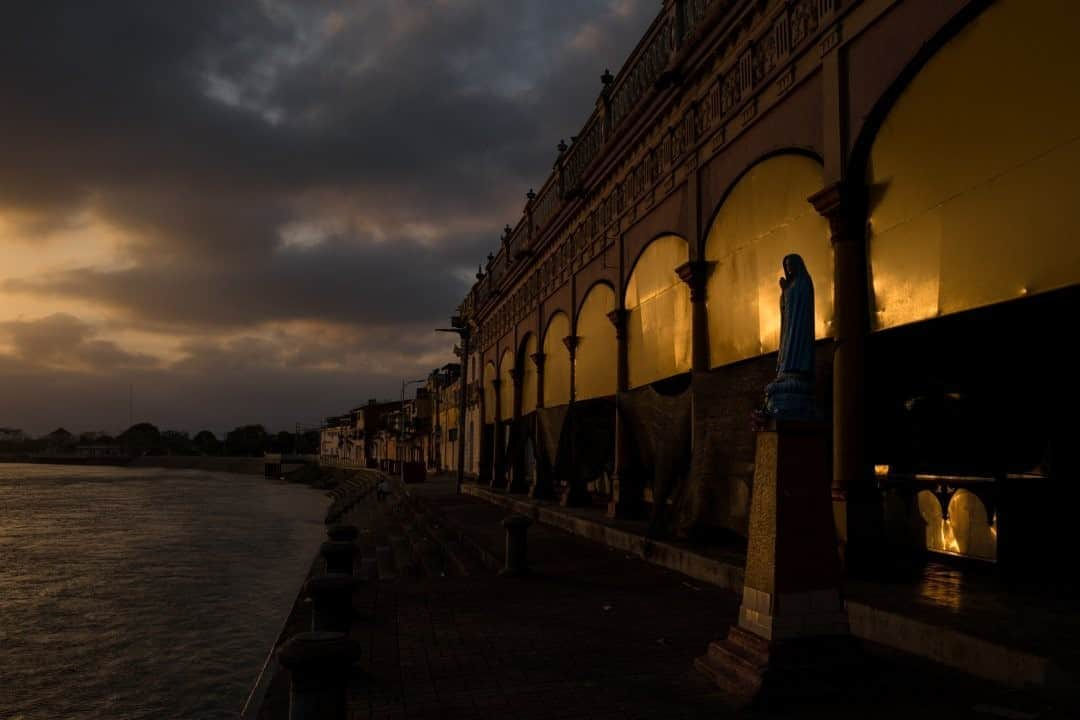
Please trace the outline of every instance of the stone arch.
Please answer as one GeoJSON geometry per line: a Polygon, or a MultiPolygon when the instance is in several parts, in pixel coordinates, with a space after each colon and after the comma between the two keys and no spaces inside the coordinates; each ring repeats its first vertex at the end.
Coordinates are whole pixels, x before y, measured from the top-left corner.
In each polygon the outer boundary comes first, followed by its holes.
{"type": "Polygon", "coordinates": [[[705,288],[709,325],[710,366],[717,367],[775,351],[778,347],[780,323],[778,278],[782,275],[782,258],[790,252],[802,255],[815,284],[816,335],[820,338],[830,336],[833,313],[833,262],[828,223],[806,199],[823,186],[823,169],[819,159],[803,152],[771,153],[749,167],[730,187],[711,224],[705,240],[704,259],[716,263],[705,288]]]}
{"type": "Polygon", "coordinates": [[[579,306],[575,322],[575,334],[579,338],[574,361],[575,401],[614,395],[617,387],[617,346],[614,326],[607,315],[617,307],[615,290],[609,283],[601,281],[594,284],[587,290],[579,306]]]}
{"type": "MultiPolygon", "coordinates": [[[[855,142],[847,174],[862,193],[857,223],[865,229],[865,264],[869,277],[865,436],[868,461],[888,463],[897,472],[941,471],[994,475],[1028,469],[1072,451],[1076,423],[1037,423],[1031,418],[1058,417],[1058,361],[1070,352],[1059,326],[1080,298],[1080,245],[1069,211],[1080,192],[1080,90],[1075,81],[1075,33],[1080,7],[1064,0],[1034,4],[1016,0],[976,3],[924,46],[875,105],[855,142]]],[[[1028,528],[1023,548],[1071,547],[1075,539],[1065,516],[1076,501],[1072,483],[1049,483],[1044,500],[1050,508],[1040,528],[1028,528]]],[[[925,495],[920,499],[928,540],[945,537],[943,547],[963,542],[964,533],[949,532],[925,495]]],[[[987,553],[990,543],[979,519],[976,552],[987,553]]],[[[949,513],[975,501],[959,492],[949,513]]],[[[1038,564],[1039,552],[1023,552],[1024,563],[1038,564]]],[[[1052,478],[1059,472],[1051,463],[1042,466],[1052,478]]]]}
{"type": "Polygon", "coordinates": [[[543,392],[543,400],[545,408],[549,408],[568,404],[570,400],[570,386],[571,370],[569,350],[563,341],[571,332],[570,320],[566,313],[560,311],[555,313],[549,318],[544,334],[542,346],[545,357],[543,392]]]}
{"type": "Polygon", "coordinates": [[[871,283],[870,330],[884,330],[1080,283],[1080,247],[1068,209],[1080,192],[1080,90],[1070,70],[1075,64],[1075,24],[1064,20],[1080,13],[1069,0],[1050,0],[1036,10],[1022,0],[998,0],[959,26],[949,26],[904,72],[874,110],[855,145],[851,176],[866,178],[866,251],[871,283]],[[1006,87],[1009,101],[1001,101],[1006,87]]]}
{"type": "Polygon", "coordinates": [[[672,234],[659,235],[642,249],[630,270],[625,286],[624,305],[627,312],[626,321],[629,387],[635,388],[689,371],[692,363],[692,343],[691,310],[689,288],[678,276],[675,269],[689,260],[689,248],[685,238],[672,234]]]}

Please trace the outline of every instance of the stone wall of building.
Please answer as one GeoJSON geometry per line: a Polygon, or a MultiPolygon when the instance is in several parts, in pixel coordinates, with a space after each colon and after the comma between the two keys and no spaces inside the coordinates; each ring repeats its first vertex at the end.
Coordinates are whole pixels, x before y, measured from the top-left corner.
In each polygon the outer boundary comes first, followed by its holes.
{"type": "MultiPolygon", "coordinates": [[[[865,390],[889,380],[867,376],[889,365],[866,362],[868,339],[908,324],[1080,285],[1076,249],[1068,214],[1051,211],[1077,182],[1080,93],[1065,69],[1076,63],[1067,29],[1080,11],[1064,0],[1033,4],[1017,0],[717,0],[665,0],[653,25],[617,76],[604,76],[595,110],[570,146],[560,148],[553,175],[527,196],[522,217],[508,229],[458,310],[472,334],[470,364],[499,376],[503,356],[513,356],[531,335],[540,341],[533,390],[544,400],[544,361],[554,387],[567,387],[538,410],[536,446],[551,456],[556,482],[593,481],[594,469],[560,467],[561,441],[573,403],[614,382],[635,452],[612,458],[620,484],[611,488],[614,512],[639,506],[626,493],[664,506],[653,515],[677,533],[745,532],[754,443],[747,419],[775,371],[780,261],[787,252],[800,252],[813,272],[818,301],[817,389],[823,417],[831,423],[833,495],[841,540],[847,541],[849,499],[877,492],[866,449],[878,447],[866,418],[883,415],[865,390]],[[578,324],[588,291],[602,281],[614,290],[616,346],[607,366],[586,352],[580,367],[572,360],[597,318],[578,324]],[[691,371],[689,427],[682,438],[674,405],[647,423],[633,419],[633,408],[658,411],[647,384],[691,371]],[[654,279],[650,289],[679,288],[680,298],[648,321],[635,313],[644,276],[654,279]],[[670,477],[657,484],[655,450],[688,444],[670,477]],[[674,235],[686,243],[685,263],[675,266],[672,253],[651,252],[674,235]],[[690,357],[663,356],[685,340],[688,324],[690,357]],[[558,338],[544,336],[553,317],[566,316],[558,338]],[[938,116],[942,102],[951,103],[947,118],[938,116]]],[[[470,471],[485,480],[503,481],[496,467],[514,463],[502,424],[520,422],[506,387],[498,418],[479,390],[471,394],[470,471]]],[[[977,324],[960,320],[960,333],[975,332],[977,324]]],[[[480,389],[488,379],[478,373],[471,380],[480,389]]]]}

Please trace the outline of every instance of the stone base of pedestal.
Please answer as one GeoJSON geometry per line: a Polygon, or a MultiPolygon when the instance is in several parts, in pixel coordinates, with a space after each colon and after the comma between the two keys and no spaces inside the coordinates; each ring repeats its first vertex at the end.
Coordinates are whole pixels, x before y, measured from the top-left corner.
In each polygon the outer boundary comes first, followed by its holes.
{"type": "Polygon", "coordinates": [[[850,631],[847,615],[837,588],[771,595],[745,586],[738,621],[738,626],[769,641],[778,641],[792,638],[837,635],[847,635],[850,631]]]}
{"type": "Polygon", "coordinates": [[[695,660],[695,666],[731,694],[737,704],[833,693],[850,676],[857,657],[840,591],[840,574],[828,472],[828,427],[818,423],[797,423],[777,421],[771,429],[757,433],[754,479],[744,588],[738,623],[724,640],[710,644],[707,654],[695,660]]]}
{"type": "Polygon", "coordinates": [[[737,707],[756,706],[774,707],[791,701],[830,697],[850,686],[855,673],[863,662],[857,641],[848,635],[803,637],[772,641],[735,625],[724,640],[711,643],[706,654],[694,660],[695,668],[719,686],[737,707]]]}

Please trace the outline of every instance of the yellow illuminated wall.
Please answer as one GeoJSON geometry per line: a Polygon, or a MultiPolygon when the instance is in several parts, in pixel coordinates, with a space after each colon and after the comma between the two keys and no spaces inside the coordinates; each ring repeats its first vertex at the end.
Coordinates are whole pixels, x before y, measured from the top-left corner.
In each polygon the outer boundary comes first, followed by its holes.
{"type": "Polygon", "coordinates": [[[596,284],[588,292],[578,314],[576,334],[580,337],[575,358],[575,398],[579,400],[614,395],[617,383],[617,347],[614,327],[607,315],[616,308],[615,292],[607,284],[596,284]]]}
{"type": "Polygon", "coordinates": [[[508,348],[503,354],[500,363],[500,377],[501,381],[499,393],[500,395],[500,420],[509,420],[513,419],[514,409],[514,385],[512,376],[512,372],[514,365],[513,354],[508,348]]]}
{"type": "Polygon", "coordinates": [[[533,355],[537,353],[537,343],[535,334],[530,334],[527,339],[521,361],[523,372],[521,414],[525,415],[535,410],[537,405],[537,371],[536,366],[532,359],[533,355]]]}
{"type": "Polygon", "coordinates": [[[822,167],[818,162],[805,156],[789,154],[767,159],[750,169],[729,193],[710,230],[706,243],[705,258],[716,263],[707,285],[707,299],[711,367],[717,367],[777,350],[779,346],[780,316],[779,304],[783,257],[791,252],[801,255],[814,282],[815,296],[815,333],[818,338],[830,336],[833,313],[833,268],[829,224],[806,199],[823,187],[822,167]]]}
{"type": "Polygon", "coordinates": [[[689,288],[676,274],[675,269],[688,261],[688,246],[682,238],[672,235],[658,237],[648,245],[637,261],[627,283],[625,294],[625,307],[627,311],[627,337],[629,386],[634,388],[687,371],[691,368],[692,336],[689,288]]]}
{"type": "Polygon", "coordinates": [[[868,247],[873,289],[872,328],[888,328],[1080,282],[1080,243],[1076,235],[1076,202],[1080,195],[1080,85],[1076,77],[1076,28],[1080,26],[1080,5],[1071,0],[998,0],[936,54],[906,88],[884,122],[872,149],[868,174],[871,202],[868,247]]]}
{"type": "Polygon", "coordinates": [[[490,362],[485,367],[483,376],[484,402],[484,424],[490,424],[495,422],[495,416],[497,397],[495,390],[494,381],[497,376],[497,371],[495,365],[490,362]]]}
{"type": "Polygon", "coordinates": [[[543,396],[545,407],[554,407],[567,404],[570,398],[570,356],[563,339],[570,335],[570,323],[567,315],[561,312],[555,314],[550,320],[543,339],[543,350],[545,357],[543,396]]]}
{"type": "Polygon", "coordinates": [[[943,519],[940,503],[930,490],[921,490],[917,496],[920,523],[923,527],[926,549],[943,553],[976,557],[985,560],[996,560],[997,554],[996,525],[991,525],[984,505],[975,495],[966,490],[958,490],[949,501],[949,519],[943,519]]]}

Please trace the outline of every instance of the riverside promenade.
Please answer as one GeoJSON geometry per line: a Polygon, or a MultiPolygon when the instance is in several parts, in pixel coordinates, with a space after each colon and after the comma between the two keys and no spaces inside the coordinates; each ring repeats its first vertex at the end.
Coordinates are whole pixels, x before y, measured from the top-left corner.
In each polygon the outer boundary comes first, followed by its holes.
{"type": "MultiPolygon", "coordinates": [[[[692,669],[692,659],[704,652],[709,641],[722,637],[737,615],[738,595],[546,524],[533,524],[527,538],[532,573],[522,578],[501,577],[495,572],[502,558],[506,509],[474,496],[456,494],[452,478],[436,478],[422,485],[394,485],[392,495],[381,503],[366,491],[339,520],[361,528],[355,574],[377,568],[377,578],[364,583],[353,598],[358,614],[351,631],[363,654],[353,669],[349,690],[349,717],[378,719],[465,718],[657,718],[750,717],[753,711],[733,712],[720,692],[692,669]]],[[[1063,699],[1010,689],[871,643],[864,643],[865,663],[841,694],[767,713],[767,717],[808,718],[1070,718],[1078,716],[1063,699]]],[[[263,691],[265,698],[250,717],[283,720],[288,717],[288,673],[271,667],[263,691]]],[[[310,621],[309,604],[300,596],[281,639],[306,629],[310,621]]],[[[312,574],[324,571],[317,560],[312,574]]]]}

